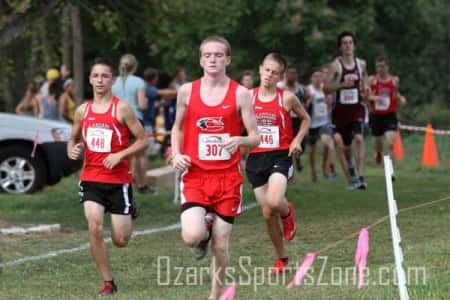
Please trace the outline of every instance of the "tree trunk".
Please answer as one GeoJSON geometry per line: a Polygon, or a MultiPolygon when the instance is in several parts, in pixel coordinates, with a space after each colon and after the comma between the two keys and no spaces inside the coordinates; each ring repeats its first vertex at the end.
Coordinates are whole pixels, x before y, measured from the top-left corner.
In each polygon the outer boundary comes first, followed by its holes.
{"type": "Polygon", "coordinates": [[[73,69],[75,89],[75,96],[77,104],[81,104],[84,98],[83,79],[84,72],[83,67],[83,50],[82,27],[80,15],[80,10],[78,6],[70,5],[72,32],[73,54],[73,69]]]}
{"type": "Polygon", "coordinates": [[[61,42],[62,48],[62,64],[66,65],[66,67],[70,70],[72,70],[71,47],[71,33],[70,10],[70,6],[66,4],[62,10],[61,26],[62,30],[61,38],[62,38],[61,42]]]}
{"type": "MultiPolygon", "coordinates": [[[[10,76],[0,76],[0,89],[2,92],[1,99],[2,97],[4,101],[4,105],[3,110],[7,112],[14,112],[16,103],[15,104],[13,93],[12,95],[10,76]]],[[[6,74],[13,71],[11,65],[11,61],[7,58],[5,53],[0,53],[0,69],[6,74]]]]}
{"type": "Polygon", "coordinates": [[[29,65],[30,74],[30,78],[27,78],[29,82],[31,82],[41,70],[40,71],[39,53],[39,49],[40,45],[39,40],[39,33],[38,31],[33,29],[31,35],[31,45],[30,62],[29,60],[30,66],[29,65]]]}
{"type": "Polygon", "coordinates": [[[45,20],[42,20],[39,24],[39,29],[41,49],[41,55],[42,63],[45,69],[46,70],[54,66],[53,65],[51,55],[51,46],[50,48],[47,32],[46,24],[45,20]]]}

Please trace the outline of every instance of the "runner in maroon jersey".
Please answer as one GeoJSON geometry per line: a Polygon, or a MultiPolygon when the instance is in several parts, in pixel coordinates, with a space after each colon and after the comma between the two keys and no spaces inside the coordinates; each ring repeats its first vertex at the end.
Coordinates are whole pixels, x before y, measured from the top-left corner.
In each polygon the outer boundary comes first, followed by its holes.
{"type": "Polygon", "coordinates": [[[377,164],[381,164],[382,158],[382,138],[385,137],[389,155],[393,158],[393,147],[397,129],[398,129],[398,122],[396,113],[398,108],[398,104],[402,105],[406,104],[406,99],[398,92],[399,78],[390,74],[389,71],[389,66],[386,59],[381,56],[375,60],[376,74],[369,77],[371,92],[370,99],[369,97],[371,111],[370,118],[370,122],[372,134],[375,138],[375,160],[377,164]]]}
{"type": "Polygon", "coordinates": [[[294,238],[296,231],[294,205],[286,200],[285,195],[288,181],[293,175],[292,156],[301,152],[301,143],[309,128],[310,118],[295,94],[287,90],[277,88],[276,84],[281,78],[286,68],[286,61],[282,56],[276,53],[270,53],[265,58],[259,69],[261,81],[259,88],[253,89],[253,107],[255,112],[260,140],[259,146],[250,150],[250,154],[247,160],[246,169],[248,179],[252,185],[256,199],[261,206],[263,216],[266,222],[268,233],[275,248],[276,256],[275,263],[270,273],[277,273],[282,272],[289,262],[283,243],[283,238],[289,241],[294,238]],[[300,121],[298,132],[293,135],[291,112],[295,113],[300,121]],[[283,234],[279,224],[280,218],[283,225],[283,234]]]}
{"type": "Polygon", "coordinates": [[[204,39],[200,46],[200,64],[203,70],[203,76],[199,79],[183,85],[178,92],[176,119],[172,131],[172,154],[173,166],[183,172],[181,182],[181,201],[182,211],[181,216],[182,238],[187,245],[193,248],[193,255],[199,259],[206,255],[209,240],[212,238],[211,248],[213,257],[212,270],[212,287],[209,298],[218,299],[223,287],[225,276],[225,269],[228,264],[228,243],[234,218],[241,213],[242,176],[239,169],[239,146],[252,147],[257,146],[259,141],[255,119],[251,105],[251,91],[232,80],[226,74],[226,67],[231,63],[230,48],[228,41],[222,37],[214,36],[204,39]],[[241,120],[247,130],[248,136],[241,136],[241,120]]]}
{"type": "Polygon", "coordinates": [[[365,61],[354,56],[355,42],[355,38],[353,34],[349,32],[342,32],[338,37],[337,41],[341,55],[334,60],[330,65],[330,71],[328,79],[324,87],[325,94],[335,93],[335,100],[334,107],[332,111],[332,121],[336,131],[334,137],[339,158],[345,175],[348,181],[348,190],[361,189],[366,189],[367,186],[364,175],[365,157],[365,149],[363,133],[363,129],[365,114],[364,106],[362,104],[368,96],[369,89],[367,79],[366,65],[365,61]],[[352,143],[355,143],[355,154],[352,150],[352,143]],[[356,163],[356,171],[353,165],[353,158],[356,163]]]}
{"type": "Polygon", "coordinates": [[[94,91],[93,99],[81,105],[76,111],[71,137],[67,146],[67,152],[70,159],[79,159],[82,155],[84,148],[84,162],[80,180],[80,201],[84,206],[84,212],[89,228],[91,253],[104,281],[104,285],[98,294],[102,296],[108,295],[117,291],[110,269],[107,251],[103,239],[103,221],[105,212],[109,212],[111,216],[111,235],[113,243],[118,247],[125,247],[130,239],[132,231],[132,216],[136,216],[136,210],[133,200],[131,186],[132,177],[129,168],[129,156],[145,149],[148,145],[143,128],[129,105],[113,96],[111,89],[114,79],[111,63],[104,59],[98,57],[92,66],[89,79],[94,91]],[[130,145],[129,140],[130,132],[137,140],[130,145]]]}

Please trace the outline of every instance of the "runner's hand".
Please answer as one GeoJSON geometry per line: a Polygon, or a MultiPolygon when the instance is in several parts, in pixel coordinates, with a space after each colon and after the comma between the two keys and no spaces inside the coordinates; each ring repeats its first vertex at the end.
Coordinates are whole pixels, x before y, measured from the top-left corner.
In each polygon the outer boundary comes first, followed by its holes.
{"type": "Polygon", "coordinates": [[[122,159],[122,157],[120,153],[110,153],[103,161],[103,165],[108,169],[113,169],[122,159]]]}
{"type": "Polygon", "coordinates": [[[241,143],[241,137],[239,136],[233,136],[235,137],[231,137],[227,142],[223,144],[223,148],[229,152],[230,154],[231,155],[236,152],[239,147],[241,143]]]}
{"type": "Polygon", "coordinates": [[[172,159],[172,167],[178,170],[183,171],[190,167],[191,165],[191,160],[189,156],[181,154],[175,154],[172,159]]]}
{"type": "Polygon", "coordinates": [[[80,159],[83,152],[83,144],[81,143],[76,143],[68,152],[68,157],[73,160],[77,160],[80,159]]]}
{"type": "Polygon", "coordinates": [[[302,149],[301,142],[299,140],[295,139],[291,142],[289,149],[289,151],[288,156],[291,157],[292,155],[296,155],[300,153],[301,153],[302,149]]]}

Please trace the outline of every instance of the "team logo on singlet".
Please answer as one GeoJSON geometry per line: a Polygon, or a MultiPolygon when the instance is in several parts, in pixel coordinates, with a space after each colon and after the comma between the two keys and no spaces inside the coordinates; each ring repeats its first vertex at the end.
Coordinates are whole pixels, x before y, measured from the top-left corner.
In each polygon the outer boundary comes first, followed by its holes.
{"type": "Polygon", "coordinates": [[[349,81],[357,81],[359,79],[358,75],[353,73],[348,73],[350,74],[345,74],[344,76],[344,80],[349,81]]]}
{"type": "Polygon", "coordinates": [[[199,128],[203,131],[210,132],[216,132],[220,131],[224,129],[224,123],[222,119],[222,117],[205,117],[197,120],[196,125],[199,128]]]}

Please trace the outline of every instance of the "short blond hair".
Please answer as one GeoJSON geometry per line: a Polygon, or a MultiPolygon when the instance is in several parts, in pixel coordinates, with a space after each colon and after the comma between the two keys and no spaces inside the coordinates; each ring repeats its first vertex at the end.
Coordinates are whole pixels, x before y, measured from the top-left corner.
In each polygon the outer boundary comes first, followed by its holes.
{"type": "Polygon", "coordinates": [[[229,42],[228,41],[228,40],[221,36],[215,35],[205,38],[201,43],[199,49],[199,53],[200,57],[202,53],[201,50],[203,45],[209,42],[217,42],[223,44],[226,48],[226,54],[227,56],[231,56],[231,47],[229,42]]]}

